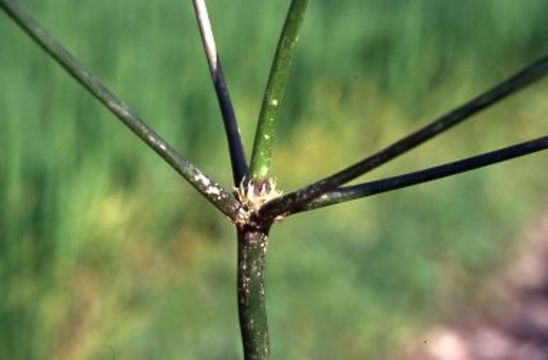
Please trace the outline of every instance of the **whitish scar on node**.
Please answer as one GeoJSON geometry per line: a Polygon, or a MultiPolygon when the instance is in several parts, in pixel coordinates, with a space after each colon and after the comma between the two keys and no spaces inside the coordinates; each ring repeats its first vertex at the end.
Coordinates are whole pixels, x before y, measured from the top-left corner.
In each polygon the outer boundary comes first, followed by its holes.
{"type": "Polygon", "coordinates": [[[201,184],[202,184],[207,187],[210,185],[210,181],[206,176],[201,173],[198,173],[194,178],[195,180],[201,184]]]}

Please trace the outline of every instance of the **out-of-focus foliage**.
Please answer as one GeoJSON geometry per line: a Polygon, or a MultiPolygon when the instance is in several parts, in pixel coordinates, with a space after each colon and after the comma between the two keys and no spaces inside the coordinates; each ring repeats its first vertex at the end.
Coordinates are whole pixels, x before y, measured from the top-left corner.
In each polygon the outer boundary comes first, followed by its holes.
{"type": "MultiPolygon", "coordinates": [[[[241,357],[235,298],[235,237],[230,225],[31,42],[6,16],[0,18],[0,359],[233,359],[241,357]]],[[[274,357],[282,359],[386,358],[432,321],[459,313],[476,302],[475,283],[511,253],[512,239],[521,226],[546,203],[546,156],[541,154],[466,175],[292,218],[272,230],[267,278],[268,300],[274,357]]],[[[274,154],[274,171],[282,188],[289,190],[336,170],[371,153],[485,89],[548,51],[546,24],[548,4],[545,0],[388,1],[326,0],[311,3],[296,56],[274,154]]],[[[189,1],[27,0],[27,4],[36,17],[108,85],[188,157],[229,186],[229,162],[218,111],[189,1]]],[[[250,149],[263,89],[288,1],[208,1],[228,81],[246,145],[250,149]]],[[[370,179],[436,164],[546,134],[548,85],[537,85],[371,175],[370,179]]]]}

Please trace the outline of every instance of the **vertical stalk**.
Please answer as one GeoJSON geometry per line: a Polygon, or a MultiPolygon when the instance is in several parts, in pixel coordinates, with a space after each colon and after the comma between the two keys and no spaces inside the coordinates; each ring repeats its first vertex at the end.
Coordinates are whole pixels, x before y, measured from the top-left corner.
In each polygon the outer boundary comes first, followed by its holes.
{"type": "Polygon", "coordinates": [[[206,6],[205,0],[193,0],[194,7],[199,28],[210,71],[224,123],[226,136],[228,144],[235,187],[239,186],[243,179],[247,174],[248,168],[235,114],[222,68],[220,58],[217,51],[212,28],[206,6]]]}
{"type": "Polygon", "coordinates": [[[250,177],[255,180],[264,180],[269,177],[274,130],[274,126],[278,118],[279,111],[286,87],[286,83],[295,47],[308,3],[308,0],[292,0],[291,4],[289,8],[284,26],[281,33],[271,69],[268,83],[266,88],[256,131],[250,167],[250,177]]]}
{"type": "Polygon", "coordinates": [[[267,317],[265,300],[264,277],[269,226],[267,227],[247,227],[238,230],[238,277],[237,284],[239,316],[241,333],[245,360],[263,360],[270,359],[270,346],[268,332],[267,317]]]}

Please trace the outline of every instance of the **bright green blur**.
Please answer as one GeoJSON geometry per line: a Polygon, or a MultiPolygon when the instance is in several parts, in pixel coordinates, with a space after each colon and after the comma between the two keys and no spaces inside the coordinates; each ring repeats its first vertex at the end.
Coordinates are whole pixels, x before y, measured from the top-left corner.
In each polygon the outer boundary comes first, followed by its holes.
{"type": "MultiPolygon", "coordinates": [[[[27,38],[7,17],[0,13],[0,359],[237,359],[241,357],[235,288],[236,241],[230,224],[27,38]]],[[[478,281],[508,256],[520,233],[547,202],[546,154],[542,153],[477,172],[291,218],[273,229],[267,269],[267,299],[274,359],[386,359],[402,354],[402,345],[421,341],[412,337],[433,322],[478,304],[478,281]]],[[[548,3],[544,0],[421,1],[391,0],[311,1],[292,67],[275,143],[272,172],[282,190],[294,189],[360,159],[491,86],[548,52],[546,29],[548,3]]],[[[173,145],[228,187],[232,181],[221,121],[190,1],[26,0],[26,4],[40,22],[173,145]]],[[[289,1],[208,1],[221,57],[246,147],[249,152],[273,54],[289,1]]],[[[548,83],[535,86],[371,174],[369,179],[438,164],[546,134],[548,83]]]]}

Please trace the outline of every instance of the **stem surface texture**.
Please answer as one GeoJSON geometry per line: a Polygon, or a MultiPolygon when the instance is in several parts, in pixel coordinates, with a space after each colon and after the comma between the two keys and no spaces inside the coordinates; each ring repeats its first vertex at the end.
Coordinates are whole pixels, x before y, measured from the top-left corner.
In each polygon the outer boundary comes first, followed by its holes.
{"type": "Polygon", "coordinates": [[[295,47],[299,37],[299,33],[307,6],[309,0],[293,0],[288,11],[287,17],[281,34],[271,69],[267,86],[265,92],[257,128],[254,143],[250,167],[250,175],[253,180],[263,180],[269,177],[272,152],[272,147],[274,132],[274,127],[278,117],[281,104],[286,87],[286,83],[295,47]]]}
{"type": "Polygon", "coordinates": [[[268,228],[246,227],[238,230],[238,299],[239,315],[244,354],[245,360],[259,360],[270,359],[270,350],[265,299],[264,276],[268,238],[268,228]]]}

